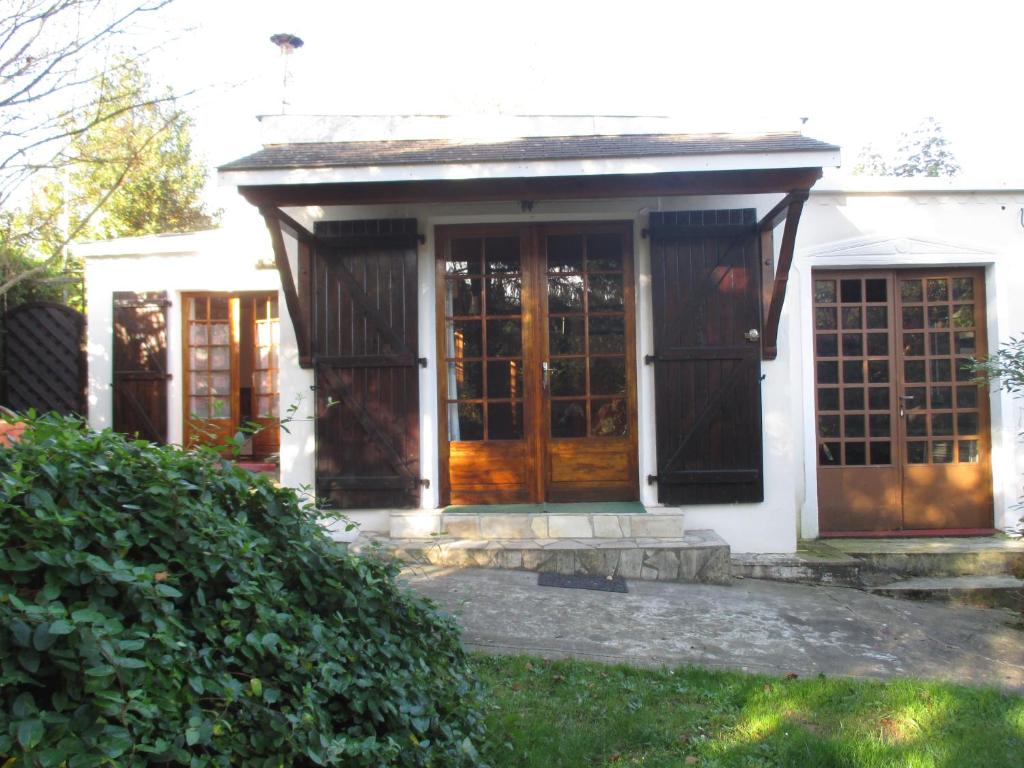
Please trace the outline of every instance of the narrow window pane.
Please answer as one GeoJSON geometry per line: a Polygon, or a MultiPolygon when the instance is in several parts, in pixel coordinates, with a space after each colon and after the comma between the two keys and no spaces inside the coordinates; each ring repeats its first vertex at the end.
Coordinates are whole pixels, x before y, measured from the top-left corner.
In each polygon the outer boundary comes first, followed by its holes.
{"type": "Polygon", "coordinates": [[[449,439],[453,441],[474,441],[483,439],[483,406],[478,403],[448,403],[449,423],[449,439]]]}
{"type": "Polygon", "coordinates": [[[625,351],[625,318],[620,316],[595,316],[589,318],[590,346],[590,352],[595,354],[606,353],[620,353],[625,351]]]}
{"type": "Polygon", "coordinates": [[[469,239],[457,239],[451,242],[449,257],[446,261],[446,272],[450,274],[481,274],[481,258],[482,242],[478,237],[469,239]]]}
{"type": "Polygon", "coordinates": [[[861,414],[849,414],[844,416],[844,437],[849,438],[853,437],[858,438],[865,436],[865,417],[861,414]]]}
{"type": "Polygon", "coordinates": [[[903,301],[910,302],[919,302],[923,300],[923,292],[921,280],[903,280],[900,287],[901,297],[903,301]]]}
{"type": "Polygon", "coordinates": [[[868,306],[866,316],[867,316],[866,325],[868,329],[883,329],[888,327],[887,308],[883,306],[868,306]]]}
{"type": "Polygon", "coordinates": [[[950,381],[952,377],[951,375],[952,371],[951,361],[947,359],[935,359],[930,361],[931,365],[931,381],[938,382],[943,382],[950,381]]]}
{"type": "Polygon", "coordinates": [[[934,409],[948,409],[952,407],[952,387],[948,386],[937,386],[931,388],[930,398],[931,398],[930,406],[934,409]]]}
{"type": "Polygon", "coordinates": [[[599,357],[590,359],[590,394],[617,395],[625,394],[626,388],[625,357],[599,357]]]}
{"type": "Polygon", "coordinates": [[[902,327],[905,329],[919,329],[924,327],[924,312],[923,307],[904,307],[902,311],[902,327]]]}
{"type": "Polygon", "coordinates": [[[488,398],[509,399],[523,398],[523,366],[521,361],[517,360],[510,361],[489,361],[486,368],[487,372],[487,392],[488,398]]]}
{"type": "Polygon", "coordinates": [[[818,389],[818,409],[822,411],[834,411],[839,409],[839,390],[835,388],[829,388],[823,387],[818,389]]]}
{"type": "Polygon", "coordinates": [[[483,397],[483,364],[479,362],[460,362],[448,363],[448,397],[455,399],[478,399],[483,397]]]}
{"type": "Polygon", "coordinates": [[[870,437],[889,437],[891,433],[890,415],[886,414],[872,414],[869,419],[870,437]]]}
{"type": "Polygon", "coordinates": [[[623,278],[621,274],[591,274],[588,279],[588,292],[589,310],[594,311],[603,311],[620,310],[624,308],[623,287],[623,278]]]}
{"type": "Polygon", "coordinates": [[[907,397],[906,404],[906,410],[912,410],[925,408],[927,403],[927,387],[907,387],[904,393],[907,397]]]}
{"type": "Polygon", "coordinates": [[[858,357],[863,355],[863,336],[859,333],[845,333],[843,336],[843,355],[846,357],[858,357]]]}
{"type": "Polygon", "coordinates": [[[976,408],[978,404],[978,387],[974,386],[957,386],[957,406],[960,408],[976,408]]]}
{"type": "Polygon", "coordinates": [[[870,360],[868,363],[868,381],[874,384],[885,383],[889,383],[889,364],[888,360],[870,360]]]}
{"type": "Polygon", "coordinates": [[[584,319],[581,315],[577,317],[549,317],[549,349],[551,355],[580,354],[584,352],[585,339],[584,334],[584,319]]]}
{"type": "Polygon", "coordinates": [[[211,370],[230,370],[230,350],[228,346],[222,347],[210,347],[210,366],[211,370]]]}
{"type": "Polygon", "coordinates": [[[906,419],[907,425],[907,434],[910,436],[927,436],[927,422],[925,414],[909,414],[906,419]]]}
{"type": "Polygon", "coordinates": [[[551,401],[551,427],[552,437],[558,438],[579,437],[585,437],[587,433],[586,412],[586,401],[580,400],[571,401],[551,401]]]}
{"type": "Polygon", "coordinates": [[[521,314],[521,277],[514,278],[491,278],[486,281],[487,315],[500,315],[521,314]]]}
{"type": "Polygon", "coordinates": [[[904,353],[908,356],[923,356],[925,353],[925,335],[922,333],[903,333],[904,353]]]}
{"type": "Polygon", "coordinates": [[[586,395],[584,364],[584,358],[565,358],[551,361],[550,386],[553,396],[586,395]]]}
{"type": "Polygon", "coordinates": [[[836,466],[840,464],[841,452],[841,444],[838,442],[829,442],[825,443],[821,443],[819,447],[819,463],[823,466],[836,466]]]}
{"type": "Polygon", "coordinates": [[[819,435],[824,438],[840,437],[840,420],[838,415],[823,415],[818,417],[819,435]]]}
{"type": "Polygon", "coordinates": [[[815,302],[821,304],[836,302],[836,282],[833,280],[815,280],[814,293],[815,302]]]}
{"type": "Polygon", "coordinates": [[[211,324],[210,329],[210,343],[216,345],[228,345],[230,342],[230,329],[227,323],[211,324]]]}
{"type": "Polygon", "coordinates": [[[549,312],[555,313],[566,312],[581,312],[583,308],[583,277],[579,275],[562,275],[548,278],[548,292],[549,312]]]}
{"type": "Polygon", "coordinates": [[[929,333],[929,345],[930,353],[934,355],[946,355],[950,354],[950,339],[948,333],[929,333]]]}
{"type": "Polygon", "coordinates": [[[973,381],[978,375],[974,368],[970,359],[966,358],[958,358],[955,360],[956,370],[956,379],[959,381],[973,381]]]}
{"type": "Polygon", "coordinates": [[[837,316],[835,307],[819,307],[815,309],[815,327],[819,330],[832,330],[837,328],[837,316]]]}
{"type": "Polygon", "coordinates": [[[855,361],[847,361],[843,363],[843,383],[860,383],[864,381],[863,361],[857,360],[855,361]]]}
{"type": "Polygon", "coordinates": [[[864,389],[860,387],[850,388],[844,388],[843,399],[844,410],[864,410],[864,389]]]}
{"type": "Polygon", "coordinates": [[[596,234],[587,236],[587,270],[622,271],[622,255],[623,247],[621,234],[596,234]]]}
{"type": "Polygon", "coordinates": [[[873,465],[884,465],[891,464],[891,443],[888,441],[882,441],[880,442],[872,442],[870,445],[870,463],[873,465]]]}
{"type": "Polygon", "coordinates": [[[865,282],[865,291],[866,301],[871,302],[883,302],[887,300],[887,284],[885,279],[867,279],[865,282]]]}
{"type": "Polygon", "coordinates": [[[450,316],[455,315],[479,315],[481,310],[481,280],[468,278],[446,279],[446,303],[445,314],[450,316]]]}
{"type": "Polygon", "coordinates": [[[904,364],[904,377],[907,382],[924,382],[926,379],[926,374],[925,361],[921,360],[907,360],[904,364]]]}
{"type": "Polygon", "coordinates": [[[928,328],[949,328],[949,307],[944,306],[932,306],[928,308],[928,328]]]}
{"type": "Polygon", "coordinates": [[[818,334],[816,338],[816,352],[819,357],[836,357],[838,353],[838,343],[836,334],[818,334]]]}
{"type": "Polygon", "coordinates": [[[447,322],[447,348],[445,352],[446,357],[454,358],[473,357],[480,357],[482,353],[482,331],[480,321],[470,320],[456,320],[447,322]]]}
{"type": "Polygon", "coordinates": [[[974,310],[973,305],[954,305],[953,320],[954,327],[961,328],[969,328],[975,326],[974,310]]]}
{"type": "Polygon", "coordinates": [[[940,413],[931,415],[932,436],[948,436],[953,434],[953,417],[951,413],[940,413]]]}
{"type": "Polygon", "coordinates": [[[927,279],[927,294],[929,302],[947,301],[949,296],[948,291],[948,284],[946,279],[927,279]]]}
{"type": "Polygon", "coordinates": [[[978,463],[979,459],[978,448],[978,440],[961,440],[959,443],[959,463],[978,463]]]}
{"type": "Polygon", "coordinates": [[[208,399],[205,397],[190,397],[190,411],[192,416],[200,418],[206,418],[209,414],[209,410],[208,399]]]}
{"type": "Polygon", "coordinates": [[[931,452],[932,463],[941,464],[953,462],[953,442],[948,440],[932,441],[931,452]]]}
{"type": "Polygon", "coordinates": [[[968,301],[974,299],[974,279],[968,277],[964,278],[953,278],[953,301],[968,301]]]}
{"type": "Polygon", "coordinates": [[[847,442],[845,445],[845,464],[849,466],[863,466],[866,462],[866,447],[864,442],[847,442]]]}
{"type": "Polygon", "coordinates": [[[515,237],[488,238],[485,242],[485,255],[486,267],[488,274],[516,273],[520,271],[520,254],[519,239],[515,237]]]}
{"type": "Polygon", "coordinates": [[[868,391],[869,408],[874,411],[886,411],[890,409],[889,387],[871,387],[868,391]]]}
{"type": "Polygon", "coordinates": [[[955,342],[955,353],[959,355],[972,355],[976,353],[976,339],[974,330],[973,331],[957,332],[954,334],[955,342]]]}
{"type": "Polygon", "coordinates": [[[552,235],[547,238],[547,251],[548,271],[553,273],[576,272],[582,272],[583,266],[583,238],[579,235],[552,235]]]}
{"type": "Polygon", "coordinates": [[[858,303],[862,301],[862,291],[861,293],[862,284],[860,279],[845,279],[840,281],[841,302],[846,303],[858,303]]]}
{"type": "Polygon", "coordinates": [[[522,354],[522,331],[521,320],[487,320],[487,355],[494,357],[515,357],[522,354]]]}
{"type": "Polygon", "coordinates": [[[818,382],[822,384],[833,384],[838,383],[838,362],[831,362],[823,361],[817,363],[818,382]]]}
{"type": "Polygon", "coordinates": [[[488,403],[488,440],[510,440],[523,439],[523,426],[522,405],[520,401],[515,403],[488,403]]]}
{"type": "Polygon", "coordinates": [[[195,371],[203,371],[209,369],[209,351],[207,347],[198,347],[191,350],[191,368],[195,371]]]}
{"type": "Polygon", "coordinates": [[[204,323],[192,323],[190,326],[190,343],[194,345],[199,345],[208,343],[207,325],[204,323]]]}
{"type": "Polygon", "coordinates": [[[862,327],[862,312],[860,307],[843,307],[842,312],[842,327],[845,329],[858,329],[862,327]]]}
{"type": "Polygon", "coordinates": [[[229,299],[225,296],[216,296],[210,298],[210,318],[217,320],[227,320],[229,316],[229,299]]]}
{"type": "Polygon", "coordinates": [[[909,464],[925,464],[928,462],[927,453],[927,442],[922,441],[907,443],[907,460],[909,464]]]}
{"type": "Polygon", "coordinates": [[[976,435],[979,431],[979,417],[977,412],[957,413],[957,430],[959,435],[976,435]]]}
{"type": "Polygon", "coordinates": [[[625,399],[616,399],[614,400],[592,400],[591,405],[591,435],[598,437],[616,437],[628,435],[628,423],[626,403],[625,399]]]}
{"type": "Polygon", "coordinates": [[[888,355],[888,335],[884,333],[869,333],[867,336],[867,351],[869,356],[884,356],[888,355]]]}

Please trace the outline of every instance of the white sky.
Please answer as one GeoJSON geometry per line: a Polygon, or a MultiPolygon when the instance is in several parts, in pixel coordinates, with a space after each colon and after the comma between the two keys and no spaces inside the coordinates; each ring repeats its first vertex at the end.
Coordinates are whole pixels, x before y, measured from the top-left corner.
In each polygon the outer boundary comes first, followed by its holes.
{"type": "Polygon", "coordinates": [[[287,31],[303,37],[306,45],[291,57],[291,114],[425,113],[487,112],[577,114],[657,114],[683,117],[695,130],[792,129],[806,116],[805,134],[841,144],[846,168],[851,168],[861,146],[871,141],[883,148],[930,114],[940,120],[966,175],[1023,180],[1024,74],[1024,2],[961,1],[747,2],[620,0],[520,0],[505,2],[256,0],[179,0],[159,17],[169,28],[191,26],[194,30],[168,42],[151,67],[154,77],[180,90],[199,89],[190,104],[197,119],[197,147],[213,167],[258,148],[255,114],[280,112],[282,59],[268,37],[287,31]]]}

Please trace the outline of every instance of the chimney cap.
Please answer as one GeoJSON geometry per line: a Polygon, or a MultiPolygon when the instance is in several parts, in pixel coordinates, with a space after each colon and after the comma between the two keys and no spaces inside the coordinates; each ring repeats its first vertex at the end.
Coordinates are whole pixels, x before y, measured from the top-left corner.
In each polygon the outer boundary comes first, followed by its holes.
{"type": "Polygon", "coordinates": [[[290,53],[304,45],[304,41],[297,36],[289,33],[279,33],[271,36],[270,41],[281,48],[282,52],[286,53],[290,53]]]}

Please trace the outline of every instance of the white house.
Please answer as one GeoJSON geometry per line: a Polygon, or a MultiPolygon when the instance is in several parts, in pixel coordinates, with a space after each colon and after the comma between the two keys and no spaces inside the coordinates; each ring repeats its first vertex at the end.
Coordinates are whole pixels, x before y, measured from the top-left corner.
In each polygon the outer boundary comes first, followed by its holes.
{"type": "Polygon", "coordinates": [[[308,489],[374,531],[428,525],[449,505],[546,515],[609,505],[659,519],[717,533],[737,552],[792,552],[799,537],[864,534],[982,533],[1015,525],[1024,451],[1017,440],[1022,408],[1005,394],[977,388],[963,363],[1024,327],[1024,187],[943,179],[821,179],[840,159],[837,147],[796,134],[680,134],[651,121],[626,118],[528,118],[467,124],[450,118],[308,118],[264,117],[265,149],[220,168],[221,183],[235,186],[265,219],[209,232],[85,244],[91,422],[178,443],[226,433],[247,419],[289,418],[288,429],[257,434],[248,449],[255,462],[277,453],[282,483],[308,489]]]}

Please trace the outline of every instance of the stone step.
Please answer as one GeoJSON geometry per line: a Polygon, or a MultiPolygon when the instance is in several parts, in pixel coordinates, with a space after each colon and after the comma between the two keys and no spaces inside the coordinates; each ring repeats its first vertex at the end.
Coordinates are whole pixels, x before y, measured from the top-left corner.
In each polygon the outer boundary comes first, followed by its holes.
{"type": "Polygon", "coordinates": [[[902,579],[925,577],[992,576],[1024,574],[1024,541],[992,536],[967,538],[845,539],[828,539],[828,546],[844,555],[860,560],[863,583],[871,586],[902,579]]]}
{"type": "Polygon", "coordinates": [[[685,534],[684,513],[669,511],[658,511],[638,514],[608,513],[469,513],[418,510],[407,512],[393,512],[390,517],[390,537],[394,539],[412,539],[445,536],[455,539],[484,540],[504,539],[645,538],[682,538],[685,534]]]}
{"type": "Polygon", "coordinates": [[[711,530],[690,532],[680,537],[567,538],[471,539],[439,536],[432,540],[383,538],[362,535],[352,546],[353,551],[367,553],[378,547],[406,562],[452,567],[494,568],[558,573],[568,575],[621,576],[628,579],[726,584],[731,581],[728,544],[711,530]]]}
{"type": "Polygon", "coordinates": [[[1000,607],[1021,610],[1024,606],[1024,580],[1004,575],[983,575],[985,576],[921,577],[902,580],[869,588],[871,593],[906,599],[926,600],[981,607],[1000,607]]]}
{"type": "Polygon", "coordinates": [[[816,585],[829,585],[858,587],[862,586],[861,561],[854,558],[825,558],[809,557],[799,552],[794,554],[743,554],[733,555],[731,559],[732,572],[735,577],[767,580],[816,585]]]}

